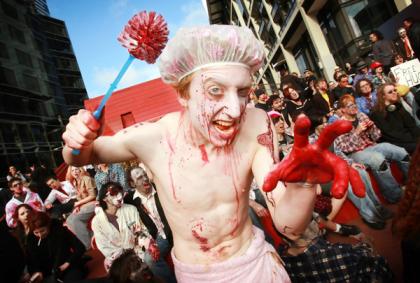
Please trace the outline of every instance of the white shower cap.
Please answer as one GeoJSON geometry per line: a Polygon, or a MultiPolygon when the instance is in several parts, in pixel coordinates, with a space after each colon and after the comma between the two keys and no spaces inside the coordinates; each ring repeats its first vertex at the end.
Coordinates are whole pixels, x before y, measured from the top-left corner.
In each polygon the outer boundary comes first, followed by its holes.
{"type": "Polygon", "coordinates": [[[166,83],[176,85],[186,76],[202,68],[211,66],[224,64],[235,65],[242,65],[248,67],[252,74],[259,69],[263,60],[264,53],[262,44],[247,27],[241,27],[230,25],[212,25],[203,27],[181,28],[174,37],[170,40],[160,56],[158,64],[162,80],[166,83]]]}

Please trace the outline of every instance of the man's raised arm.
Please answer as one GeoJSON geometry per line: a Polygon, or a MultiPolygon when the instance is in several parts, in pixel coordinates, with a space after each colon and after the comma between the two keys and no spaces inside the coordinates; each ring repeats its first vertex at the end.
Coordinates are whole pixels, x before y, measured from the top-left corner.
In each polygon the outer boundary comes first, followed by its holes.
{"type": "MultiPolygon", "coordinates": [[[[124,129],[113,136],[104,136],[98,137],[98,132],[101,126],[99,122],[95,120],[91,112],[81,109],[77,115],[71,116],[65,131],[62,136],[65,143],[63,150],[63,157],[66,163],[76,166],[81,166],[86,164],[105,163],[115,163],[134,159],[138,157],[136,153],[140,152],[142,145],[146,140],[150,141],[150,136],[157,130],[149,129],[137,129],[140,125],[135,125],[128,128],[124,129]],[[76,155],[72,153],[73,148],[80,150],[80,154],[76,155]],[[135,147],[138,149],[135,153],[135,147]]],[[[147,126],[140,126],[143,128],[156,128],[156,126],[147,126]]]]}

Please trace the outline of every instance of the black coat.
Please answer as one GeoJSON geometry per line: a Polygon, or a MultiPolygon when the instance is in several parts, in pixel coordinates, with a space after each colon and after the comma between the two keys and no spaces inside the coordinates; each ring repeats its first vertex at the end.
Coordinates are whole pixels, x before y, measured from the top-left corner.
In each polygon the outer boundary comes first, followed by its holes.
{"type": "Polygon", "coordinates": [[[417,127],[413,118],[404,108],[401,104],[396,104],[397,108],[395,111],[391,112],[386,111],[385,113],[371,112],[370,117],[375,124],[381,131],[382,134],[381,141],[390,143],[398,146],[403,147],[410,153],[414,151],[417,142],[420,136],[420,128],[417,127]]]}
{"type": "Polygon", "coordinates": [[[9,228],[6,224],[5,220],[0,221],[0,274],[1,275],[0,280],[2,282],[9,282],[14,283],[21,282],[20,279],[23,273],[25,265],[25,260],[23,252],[16,238],[12,236],[9,232],[9,228]]]}
{"type": "MultiPolygon", "coordinates": [[[[311,107],[312,109],[312,104],[311,99],[302,99],[302,105],[298,105],[293,102],[292,100],[286,100],[286,105],[285,109],[288,115],[289,115],[294,123],[298,115],[303,113],[304,114],[309,116],[311,114],[310,111],[311,107]]],[[[289,122],[288,125],[290,126],[289,122]]]]}
{"type": "Polygon", "coordinates": [[[60,223],[53,220],[48,236],[39,242],[39,239],[32,234],[28,235],[27,246],[27,253],[28,269],[30,273],[39,272],[43,273],[44,277],[51,275],[53,269],[57,268],[65,262],[70,262],[70,268],[80,265],[82,257],[85,251],[85,247],[84,246],[77,237],[60,223]]]}
{"type": "MultiPolygon", "coordinates": [[[[153,221],[145,210],[140,198],[133,199],[133,197],[135,190],[131,190],[124,198],[124,203],[134,205],[137,209],[139,213],[141,219],[144,224],[153,238],[156,239],[158,234],[158,230],[156,226],[153,221]]],[[[155,197],[155,201],[158,213],[164,226],[164,231],[166,238],[172,247],[173,243],[172,232],[168,223],[166,217],[164,213],[157,193],[153,196],[155,197]]]]}
{"type": "Polygon", "coordinates": [[[312,114],[320,116],[324,116],[330,112],[330,106],[333,107],[334,101],[334,97],[328,92],[327,91],[328,96],[329,104],[328,103],[322,96],[318,91],[313,97],[312,99],[312,103],[311,107],[312,109],[309,114],[311,115],[312,114]]]}

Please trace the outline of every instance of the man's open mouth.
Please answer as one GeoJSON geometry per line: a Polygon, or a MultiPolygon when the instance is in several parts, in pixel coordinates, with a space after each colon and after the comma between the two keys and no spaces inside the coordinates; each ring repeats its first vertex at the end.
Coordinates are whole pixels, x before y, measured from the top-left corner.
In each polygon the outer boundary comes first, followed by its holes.
{"type": "Polygon", "coordinates": [[[233,121],[229,121],[215,120],[217,121],[213,121],[213,125],[219,130],[223,132],[231,130],[235,125],[236,123],[233,121]]]}

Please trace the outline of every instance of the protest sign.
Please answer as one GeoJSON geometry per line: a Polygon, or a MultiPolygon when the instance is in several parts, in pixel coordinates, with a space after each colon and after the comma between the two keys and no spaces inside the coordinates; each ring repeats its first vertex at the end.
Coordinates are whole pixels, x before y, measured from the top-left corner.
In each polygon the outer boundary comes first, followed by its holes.
{"type": "Polygon", "coordinates": [[[410,87],[415,86],[420,84],[420,63],[418,59],[414,59],[393,67],[392,66],[391,70],[394,75],[396,79],[398,84],[401,84],[406,85],[410,87]]]}

